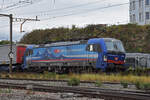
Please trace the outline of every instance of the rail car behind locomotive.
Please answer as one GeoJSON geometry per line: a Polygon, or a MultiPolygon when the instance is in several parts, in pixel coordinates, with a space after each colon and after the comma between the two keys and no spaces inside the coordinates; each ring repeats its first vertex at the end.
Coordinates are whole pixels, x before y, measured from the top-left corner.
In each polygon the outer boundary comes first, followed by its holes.
{"type": "MultiPolygon", "coordinates": [[[[12,51],[14,56],[13,57],[13,63],[12,61],[13,65],[17,65],[20,64],[21,65],[23,61],[23,59],[22,58],[26,49],[26,46],[24,45],[19,45],[13,44],[12,47],[12,51]]],[[[10,62],[8,55],[10,51],[10,45],[0,45],[0,66],[8,66],[10,62]]]]}
{"type": "Polygon", "coordinates": [[[85,40],[80,41],[68,42],[59,42],[48,44],[36,46],[28,46],[26,49],[24,57],[23,68],[24,69],[33,68],[31,69],[42,68],[46,68],[49,70],[68,70],[73,69],[71,70],[80,69],[78,70],[91,68],[94,69],[101,69],[105,71],[107,68],[111,68],[117,65],[124,65],[125,55],[125,51],[121,41],[116,39],[110,38],[95,38],[85,41],[85,40]]]}
{"type": "Polygon", "coordinates": [[[126,53],[126,64],[130,67],[136,68],[137,67],[150,68],[150,54],[142,53],[126,53]]]}

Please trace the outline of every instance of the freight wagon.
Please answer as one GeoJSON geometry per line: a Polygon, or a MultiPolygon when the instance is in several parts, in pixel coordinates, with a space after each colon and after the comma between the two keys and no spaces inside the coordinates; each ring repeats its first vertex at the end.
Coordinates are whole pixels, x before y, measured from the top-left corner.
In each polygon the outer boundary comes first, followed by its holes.
{"type": "Polygon", "coordinates": [[[126,64],[131,67],[136,68],[137,67],[150,68],[150,54],[140,53],[126,53],[126,64]]]}
{"type": "MultiPolygon", "coordinates": [[[[22,60],[25,51],[26,49],[26,45],[18,45],[14,44],[12,45],[13,59],[13,63],[12,61],[13,65],[18,66],[16,65],[21,65],[23,61],[23,58],[22,60]]],[[[0,45],[0,66],[8,66],[10,62],[8,55],[10,51],[10,45],[0,45]]]]}

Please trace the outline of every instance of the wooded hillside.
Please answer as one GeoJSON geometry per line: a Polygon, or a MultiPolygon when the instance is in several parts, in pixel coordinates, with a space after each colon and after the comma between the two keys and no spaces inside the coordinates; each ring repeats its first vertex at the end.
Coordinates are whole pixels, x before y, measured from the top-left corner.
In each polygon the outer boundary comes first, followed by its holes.
{"type": "Polygon", "coordinates": [[[116,26],[116,25],[111,26],[99,25],[89,25],[83,28],[79,28],[73,25],[72,28],[63,28],[65,27],[56,28],[41,30],[35,30],[23,36],[23,37],[20,41],[20,43],[31,44],[40,44],[49,43],[52,41],[62,41],[73,40],[77,40],[91,38],[102,38],[106,37],[120,39],[123,43],[127,52],[139,52],[150,53],[150,25],[141,26],[134,24],[129,24],[125,25],[120,25],[116,26]]]}

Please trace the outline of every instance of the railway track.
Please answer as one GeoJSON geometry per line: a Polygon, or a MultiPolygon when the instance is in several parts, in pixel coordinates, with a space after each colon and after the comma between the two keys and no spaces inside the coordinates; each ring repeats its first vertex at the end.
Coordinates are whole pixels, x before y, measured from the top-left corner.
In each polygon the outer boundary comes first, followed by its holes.
{"type": "Polygon", "coordinates": [[[150,100],[150,94],[142,92],[125,91],[115,90],[109,89],[93,88],[74,87],[66,86],[47,86],[36,84],[20,84],[10,83],[0,82],[0,86],[1,88],[5,88],[22,89],[36,91],[46,92],[57,93],[59,92],[64,93],[69,93],[82,94],[84,96],[88,97],[92,97],[99,98],[107,100],[150,100]]]}
{"type": "MultiPolygon", "coordinates": [[[[17,83],[24,84],[22,83],[29,84],[37,84],[47,86],[68,86],[68,80],[46,80],[42,79],[44,80],[38,79],[18,79],[14,78],[16,79],[8,78],[0,78],[0,82],[13,83],[17,83]]],[[[80,81],[80,83],[78,87],[86,87],[84,88],[93,87],[97,87],[96,84],[96,82],[94,81],[80,81]]],[[[107,86],[112,85],[110,88],[112,87],[114,87],[114,88],[119,86],[120,87],[121,87],[120,83],[107,82],[103,82],[105,83],[102,83],[104,87],[105,85],[107,89],[108,88],[110,87],[107,86]]],[[[135,86],[133,84],[129,84],[131,88],[132,87],[135,86]]]]}
{"type": "MultiPolygon", "coordinates": [[[[28,79],[15,79],[5,78],[1,78],[0,81],[0,87],[4,88],[15,88],[26,89],[30,89],[34,91],[49,92],[63,92],[74,93],[81,94],[85,96],[89,96],[101,98],[107,99],[114,98],[114,100],[133,100],[150,100],[150,94],[148,92],[138,91],[121,90],[107,89],[92,87],[94,88],[88,88],[91,86],[86,86],[84,87],[85,84],[93,84],[94,87],[95,82],[81,81],[82,86],[76,87],[71,87],[64,85],[67,84],[68,80],[46,80],[28,79]],[[56,85],[49,84],[53,82],[56,84],[57,82],[60,84],[56,85]],[[119,98],[121,99],[118,99],[119,98]]],[[[103,84],[121,84],[119,83],[112,83],[106,82],[103,84]]],[[[132,85],[131,83],[130,85],[132,85]]]]}
{"type": "MultiPolygon", "coordinates": [[[[24,79],[8,78],[0,78],[0,82],[10,83],[23,84],[35,84],[47,86],[68,86],[68,80],[47,80],[41,79],[43,80],[39,79],[24,79]]],[[[86,88],[91,87],[95,87],[99,88],[96,86],[96,82],[94,81],[80,81],[80,83],[78,87],[84,87],[86,88]]],[[[115,87],[122,87],[120,83],[118,82],[103,82],[102,85],[104,86],[108,86],[104,88],[106,89],[109,88],[114,87],[114,88],[116,91],[120,89],[118,88],[119,89],[115,89],[115,87]],[[111,85],[111,87],[107,87],[110,85],[111,85]]],[[[133,88],[128,90],[131,91],[133,89],[135,89],[134,92],[141,92],[146,93],[145,91],[137,90],[136,89],[134,84],[129,83],[128,86],[129,84],[129,88],[133,88]]],[[[126,91],[128,91],[127,89],[126,91]]]]}

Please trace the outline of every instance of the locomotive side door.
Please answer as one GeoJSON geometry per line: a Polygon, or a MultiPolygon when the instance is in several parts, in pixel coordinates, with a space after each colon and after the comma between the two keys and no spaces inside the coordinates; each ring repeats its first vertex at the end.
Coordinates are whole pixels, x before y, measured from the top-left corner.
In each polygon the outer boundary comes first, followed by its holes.
{"type": "Polygon", "coordinates": [[[31,63],[31,56],[33,52],[34,51],[30,49],[29,48],[25,54],[26,55],[26,59],[25,59],[27,63],[25,63],[29,66],[31,63]]]}
{"type": "Polygon", "coordinates": [[[103,56],[102,49],[100,44],[95,44],[95,51],[97,54],[96,67],[98,69],[103,69],[103,56]]]}
{"type": "Polygon", "coordinates": [[[89,65],[94,66],[92,67],[97,68],[100,64],[101,66],[101,60],[103,59],[100,58],[101,54],[100,51],[101,53],[101,49],[99,44],[88,44],[86,49],[88,53],[88,59],[89,65]]]}

